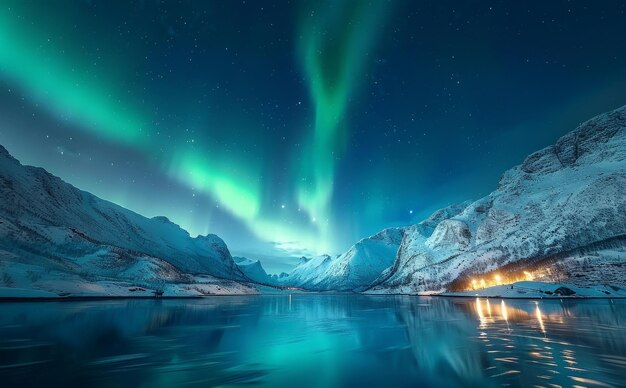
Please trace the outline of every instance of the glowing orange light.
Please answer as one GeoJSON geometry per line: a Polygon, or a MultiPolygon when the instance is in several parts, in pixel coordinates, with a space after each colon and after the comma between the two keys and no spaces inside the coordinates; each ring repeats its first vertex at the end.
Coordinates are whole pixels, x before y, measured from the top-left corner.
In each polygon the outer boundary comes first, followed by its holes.
{"type": "Polygon", "coordinates": [[[536,269],[532,271],[520,271],[516,273],[510,273],[504,274],[496,273],[497,270],[492,272],[482,274],[483,278],[474,278],[469,280],[465,287],[465,291],[484,289],[498,285],[509,285],[521,281],[534,281],[535,278],[542,278],[556,271],[550,271],[550,267],[544,269],[536,269]]]}

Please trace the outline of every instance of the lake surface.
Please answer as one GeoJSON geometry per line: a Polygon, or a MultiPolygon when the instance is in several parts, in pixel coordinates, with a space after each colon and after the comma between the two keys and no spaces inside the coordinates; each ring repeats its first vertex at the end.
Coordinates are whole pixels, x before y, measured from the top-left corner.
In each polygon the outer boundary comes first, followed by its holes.
{"type": "Polygon", "coordinates": [[[370,386],[500,386],[505,385],[626,386],[626,300],[505,300],[448,299],[423,297],[295,294],[240,297],[215,297],[196,300],[131,300],[29,303],[0,303],[0,386],[62,386],[129,387],[251,385],[295,387],[370,386]]]}

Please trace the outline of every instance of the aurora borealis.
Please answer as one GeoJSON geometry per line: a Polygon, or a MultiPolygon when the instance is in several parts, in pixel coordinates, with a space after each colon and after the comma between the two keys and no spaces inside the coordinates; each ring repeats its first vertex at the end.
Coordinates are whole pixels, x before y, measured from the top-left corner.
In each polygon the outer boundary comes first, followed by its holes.
{"type": "Polygon", "coordinates": [[[300,53],[305,71],[315,112],[313,135],[304,154],[302,181],[298,184],[298,201],[300,208],[306,209],[312,218],[321,218],[320,228],[322,240],[327,237],[328,228],[325,221],[330,218],[329,206],[333,192],[335,165],[335,160],[341,156],[345,147],[346,129],[343,124],[349,97],[362,77],[362,71],[372,48],[372,43],[384,23],[386,9],[390,4],[383,2],[337,2],[330,3],[325,7],[313,7],[304,14],[301,28],[302,32],[300,53]]]}
{"type": "Polygon", "coordinates": [[[80,188],[147,216],[164,215],[194,234],[218,233],[234,253],[260,259],[269,272],[285,270],[301,255],[342,253],[354,242],[385,227],[412,224],[447,204],[485,195],[495,187],[502,172],[570,130],[583,120],[626,103],[626,5],[619,1],[490,2],[416,1],[111,1],[6,1],[0,3],[0,143],[22,162],[43,167],[80,188]]]}

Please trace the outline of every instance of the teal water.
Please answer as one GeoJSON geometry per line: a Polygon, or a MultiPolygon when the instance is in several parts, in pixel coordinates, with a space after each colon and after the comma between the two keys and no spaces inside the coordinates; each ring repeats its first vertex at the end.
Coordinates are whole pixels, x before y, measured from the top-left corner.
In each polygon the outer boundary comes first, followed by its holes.
{"type": "Polygon", "coordinates": [[[296,387],[421,386],[566,386],[626,386],[626,300],[521,300],[513,301],[386,296],[332,295],[309,295],[295,294],[242,297],[216,297],[197,300],[131,300],[0,304],[0,386],[91,387],[230,386],[250,385],[296,387]]]}

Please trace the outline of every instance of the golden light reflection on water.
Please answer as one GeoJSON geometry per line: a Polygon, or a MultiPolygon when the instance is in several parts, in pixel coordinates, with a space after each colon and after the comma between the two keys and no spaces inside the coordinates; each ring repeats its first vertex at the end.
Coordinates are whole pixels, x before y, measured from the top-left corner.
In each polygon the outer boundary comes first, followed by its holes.
{"type": "Polygon", "coordinates": [[[546,332],[545,328],[541,311],[539,307],[539,304],[537,303],[536,309],[535,313],[540,326],[542,332],[545,334],[546,332]]]}
{"type": "MultiPolygon", "coordinates": [[[[485,298],[477,298],[473,301],[475,313],[480,323],[478,327],[479,331],[478,342],[490,359],[484,371],[491,378],[505,385],[515,385],[521,382],[539,379],[545,382],[545,386],[616,386],[588,377],[592,373],[597,373],[599,360],[587,357],[582,364],[578,361],[576,352],[580,350],[573,342],[562,339],[563,334],[575,330],[578,324],[575,315],[565,306],[555,309],[555,303],[548,303],[545,307],[539,301],[509,301],[501,300],[497,303],[485,298]],[[538,370],[542,372],[530,376],[528,370],[538,370]]],[[[618,359],[620,364],[626,366],[626,357],[618,359]]],[[[587,328],[588,333],[592,333],[593,329],[587,328]]],[[[580,331],[579,335],[583,335],[586,331],[580,331]]]]}
{"type": "Polygon", "coordinates": [[[539,304],[535,301],[535,308],[529,312],[522,309],[508,306],[504,300],[497,304],[493,304],[487,299],[476,298],[474,304],[474,309],[478,318],[482,325],[490,323],[498,323],[499,321],[510,322],[524,322],[530,320],[537,322],[539,330],[543,333],[546,334],[545,318],[548,317],[556,323],[563,323],[563,315],[547,316],[541,311],[539,304]]]}
{"type": "Polygon", "coordinates": [[[475,306],[476,310],[480,323],[480,328],[484,327],[486,323],[486,321],[482,306],[481,300],[478,298],[476,298],[475,306]]]}

